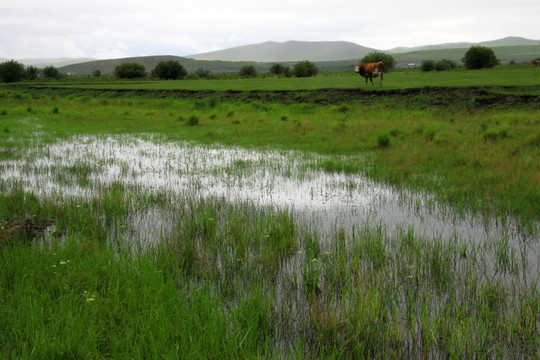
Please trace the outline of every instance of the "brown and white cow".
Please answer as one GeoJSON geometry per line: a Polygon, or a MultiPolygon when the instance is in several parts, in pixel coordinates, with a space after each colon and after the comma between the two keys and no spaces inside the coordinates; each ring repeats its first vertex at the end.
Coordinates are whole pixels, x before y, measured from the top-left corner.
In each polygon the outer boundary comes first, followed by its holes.
{"type": "Polygon", "coordinates": [[[378,62],[374,63],[368,63],[360,65],[355,65],[355,72],[364,77],[366,81],[366,86],[368,83],[368,78],[371,82],[373,86],[374,84],[372,79],[380,76],[380,85],[382,85],[383,78],[383,74],[385,69],[385,66],[383,62],[378,62]]]}
{"type": "Polygon", "coordinates": [[[535,62],[535,66],[538,67],[540,67],[540,60],[536,60],[535,62]]]}

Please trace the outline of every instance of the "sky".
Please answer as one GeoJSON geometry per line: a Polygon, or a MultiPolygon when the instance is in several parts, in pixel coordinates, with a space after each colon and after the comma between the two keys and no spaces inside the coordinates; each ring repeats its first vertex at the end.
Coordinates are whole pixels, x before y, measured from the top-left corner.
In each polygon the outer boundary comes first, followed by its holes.
{"type": "Polygon", "coordinates": [[[184,56],[269,41],[347,41],[384,51],[399,46],[411,47],[452,42],[482,42],[510,36],[519,36],[540,41],[540,0],[466,0],[366,1],[334,0],[330,1],[312,0],[227,0],[128,0],[99,0],[85,1],[63,0],[3,0],[0,5],[0,58],[7,59],[81,57],[104,59],[154,55],[171,55],[184,56]]]}

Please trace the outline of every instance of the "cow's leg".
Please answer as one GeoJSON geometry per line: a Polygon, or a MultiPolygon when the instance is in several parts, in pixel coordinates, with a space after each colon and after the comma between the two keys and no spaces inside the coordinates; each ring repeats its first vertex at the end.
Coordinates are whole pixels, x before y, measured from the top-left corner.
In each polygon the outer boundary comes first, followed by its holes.
{"type": "Polygon", "coordinates": [[[383,77],[383,73],[381,71],[380,78],[380,86],[382,86],[383,77]]]}
{"type": "Polygon", "coordinates": [[[371,80],[372,85],[374,85],[371,75],[369,78],[370,82],[371,80]]]}

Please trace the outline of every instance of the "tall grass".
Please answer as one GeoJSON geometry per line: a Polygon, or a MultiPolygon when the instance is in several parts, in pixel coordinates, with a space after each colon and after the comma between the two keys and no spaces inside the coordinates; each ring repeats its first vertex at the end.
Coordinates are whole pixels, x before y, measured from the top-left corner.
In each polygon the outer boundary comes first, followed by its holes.
{"type": "Polygon", "coordinates": [[[536,357],[540,348],[537,320],[540,304],[536,282],[521,282],[522,263],[514,258],[516,269],[500,268],[508,262],[498,247],[506,247],[504,240],[496,246],[493,254],[480,246],[471,248],[458,239],[449,242],[417,236],[409,229],[390,236],[382,226],[338,229],[325,240],[319,234],[298,226],[291,214],[244,204],[231,205],[222,199],[189,199],[173,201],[167,194],[126,198],[120,188],[104,189],[100,200],[76,202],[40,199],[17,192],[2,195],[0,211],[4,219],[16,203],[16,211],[27,216],[56,218],[55,232],[36,244],[16,240],[4,242],[0,255],[0,323],[1,355],[6,358],[215,358],[294,358],[298,357],[341,358],[389,358],[451,357],[505,358],[536,357]],[[133,246],[135,239],[129,239],[129,205],[135,200],[138,212],[161,206],[175,215],[173,231],[164,233],[158,243],[133,246]],[[501,265],[491,268],[492,258],[501,265]]]}

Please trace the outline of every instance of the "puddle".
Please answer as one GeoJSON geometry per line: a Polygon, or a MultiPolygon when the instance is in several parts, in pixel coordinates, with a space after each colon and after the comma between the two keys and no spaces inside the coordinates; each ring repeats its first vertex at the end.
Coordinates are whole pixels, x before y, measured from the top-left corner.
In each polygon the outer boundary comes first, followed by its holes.
{"type": "MultiPolygon", "coordinates": [[[[290,209],[299,223],[324,235],[340,228],[347,230],[355,226],[384,226],[391,234],[413,227],[415,234],[448,240],[458,238],[467,242],[487,243],[506,238],[518,253],[527,253],[529,272],[538,274],[538,242],[510,221],[486,221],[478,217],[454,214],[451,210],[438,204],[427,195],[415,194],[376,183],[362,176],[313,170],[313,165],[325,160],[325,156],[288,151],[262,151],[232,147],[204,146],[187,143],[168,143],[157,137],[112,136],[108,137],[77,137],[42,148],[29,149],[24,159],[0,162],[3,181],[15,183],[26,191],[42,196],[57,195],[90,198],[97,196],[101,187],[115,183],[122,183],[150,193],[171,193],[175,196],[196,198],[213,197],[224,198],[231,203],[246,202],[256,205],[290,209]]],[[[132,232],[147,242],[159,239],[161,228],[170,231],[169,221],[156,209],[149,213],[133,213],[132,232]]]]}

